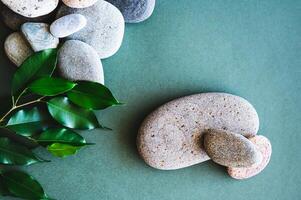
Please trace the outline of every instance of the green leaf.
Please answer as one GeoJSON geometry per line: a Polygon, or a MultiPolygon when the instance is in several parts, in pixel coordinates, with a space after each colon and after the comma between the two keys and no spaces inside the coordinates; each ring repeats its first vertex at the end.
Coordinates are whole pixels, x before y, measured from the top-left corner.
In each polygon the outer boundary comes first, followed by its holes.
{"type": "Polygon", "coordinates": [[[8,122],[6,126],[6,128],[12,130],[18,134],[27,137],[29,137],[41,132],[47,129],[52,121],[51,115],[50,117],[48,113],[47,113],[41,110],[40,110],[36,107],[33,108],[28,110],[29,109],[20,110],[11,117],[8,122]]]}
{"type": "Polygon", "coordinates": [[[44,96],[54,96],[65,93],[66,92],[70,90],[76,86],[76,83],[74,83],[70,81],[58,78],[46,77],[45,77],[37,80],[36,80],[29,85],[28,88],[30,91],[36,94],[44,96]]]}
{"type": "Polygon", "coordinates": [[[36,141],[41,144],[45,145],[49,145],[55,143],[59,143],[68,144],[74,146],[82,146],[87,145],[87,144],[85,140],[82,136],[75,132],[71,130],[63,128],[54,128],[46,131],[41,134],[36,141]]]}
{"type": "Polygon", "coordinates": [[[48,146],[47,150],[53,154],[54,156],[61,157],[65,157],[67,156],[76,154],[77,152],[81,147],[77,146],[73,146],[68,144],[54,143],[52,145],[48,146]]]}
{"type": "Polygon", "coordinates": [[[0,140],[0,164],[11,165],[29,165],[40,162],[43,162],[43,160],[34,155],[32,152],[25,147],[21,146],[18,144],[13,142],[7,138],[1,137],[0,140]]]}
{"type": "Polygon", "coordinates": [[[104,109],[111,106],[115,105],[119,105],[122,104],[118,102],[114,97],[108,88],[101,84],[93,82],[85,81],[81,81],[69,92],[68,93],[68,97],[71,101],[77,105],[87,109],[92,109],[96,110],[100,109],[104,109]]]}
{"type": "Polygon", "coordinates": [[[10,193],[15,196],[20,198],[32,200],[48,199],[48,197],[45,193],[42,187],[38,182],[38,181],[28,174],[25,173],[20,171],[9,171],[2,174],[1,174],[4,184],[10,193]]]}
{"type": "Polygon", "coordinates": [[[102,127],[97,120],[97,119],[93,111],[84,109],[76,106],[71,103],[66,97],[56,97],[47,102],[48,105],[48,109],[53,118],[63,125],[69,128],[80,129],[89,129],[100,128],[102,127]]]}
{"type": "Polygon", "coordinates": [[[27,84],[38,78],[47,76],[51,76],[56,66],[57,60],[57,49],[46,49],[48,50],[41,51],[34,54],[25,60],[23,64],[20,66],[16,72],[13,77],[12,86],[12,94],[13,96],[17,96],[22,90],[26,88],[27,84]]]}

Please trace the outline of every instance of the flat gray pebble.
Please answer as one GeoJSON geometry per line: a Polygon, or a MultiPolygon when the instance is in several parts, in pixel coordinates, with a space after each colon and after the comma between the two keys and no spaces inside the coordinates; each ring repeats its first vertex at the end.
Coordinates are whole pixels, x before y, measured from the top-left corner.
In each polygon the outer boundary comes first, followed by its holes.
{"type": "Polygon", "coordinates": [[[215,162],[221,165],[229,167],[251,167],[252,165],[259,164],[262,160],[262,155],[255,145],[245,137],[239,134],[233,133],[228,131],[214,130],[208,130],[204,136],[204,146],[205,150],[211,159],[215,162]]]}
{"type": "Polygon", "coordinates": [[[80,30],[86,26],[87,22],[86,18],[82,15],[78,14],[71,14],[62,17],[58,19],[51,24],[50,29],[51,34],[58,38],[63,38],[75,33],[80,30]]]}
{"type": "Polygon", "coordinates": [[[50,33],[49,29],[49,25],[45,23],[37,23],[27,22],[21,26],[21,30],[23,34],[31,46],[34,51],[37,52],[43,50],[57,47],[59,43],[59,39],[55,37],[50,33]]]}
{"type": "Polygon", "coordinates": [[[138,23],[144,21],[149,18],[152,14],[154,10],[155,6],[155,0],[125,0],[127,1],[121,0],[106,0],[117,7],[122,13],[125,19],[125,22],[130,23],[138,23]]]}
{"type": "Polygon", "coordinates": [[[104,84],[104,78],[103,69],[101,61],[98,56],[97,52],[89,45],[83,42],[76,40],[70,40],[66,41],[59,51],[58,58],[58,69],[61,76],[65,78],[73,81],[82,80],[92,81],[104,84]]]}
{"type": "Polygon", "coordinates": [[[139,130],[137,141],[138,150],[146,163],[154,168],[166,170],[177,169],[186,167],[203,162],[210,159],[202,146],[203,133],[208,129],[221,129],[239,133],[245,136],[250,137],[256,135],[259,127],[259,121],[257,113],[253,106],[243,98],[229,94],[223,93],[203,93],[180,98],[167,103],[158,108],[146,117],[139,130]]]}
{"type": "Polygon", "coordinates": [[[87,21],[87,25],[81,30],[65,38],[68,40],[73,39],[82,41],[92,46],[98,53],[101,59],[107,58],[113,55],[117,52],[121,45],[123,38],[125,25],[123,17],[120,11],[116,7],[109,3],[102,0],[100,0],[93,5],[89,7],[80,9],[71,8],[65,5],[61,6],[58,11],[57,18],[67,15],[72,14],[80,14],[86,17],[87,21]]]}

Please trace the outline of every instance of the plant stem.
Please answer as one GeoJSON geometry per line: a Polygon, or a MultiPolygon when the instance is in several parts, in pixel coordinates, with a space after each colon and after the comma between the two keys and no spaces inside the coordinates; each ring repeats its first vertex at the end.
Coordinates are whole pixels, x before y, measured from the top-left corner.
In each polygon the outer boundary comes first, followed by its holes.
{"type": "MultiPolygon", "coordinates": [[[[41,102],[42,99],[46,97],[44,96],[40,98],[26,103],[18,105],[15,105],[0,119],[0,123],[4,121],[6,118],[8,116],[15,110],[19,108],[23,107],[36,103],[41,102]]],[[[15,104],[18,102],[16,100],[15,104]]]]}

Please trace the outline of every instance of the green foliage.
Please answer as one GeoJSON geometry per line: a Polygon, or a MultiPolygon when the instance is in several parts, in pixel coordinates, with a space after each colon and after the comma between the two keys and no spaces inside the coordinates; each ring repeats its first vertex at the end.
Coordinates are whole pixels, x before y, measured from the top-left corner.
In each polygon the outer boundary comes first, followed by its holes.
{"type": "MultiPolygon", "coordinates": [[[[0,164],[11,166],[24,166],[45,161],[36,155],[21,142],[23,139],[31,142],[36,146],[45,147],[53,155],[59,157],[64,157],[76,154],[83,146],[90,145],[84,138],[72,129],[82,129],[86,130],[105,127],[100,125],[93,111],[120,104],[110,91],[110,90],[101,84],[87,81],[80,81],[76,83],[60,78],[52,77],[57,61],[57,49],[49,49],[34,54],[27,59],[18,69],[14,75],[12,83],[12,106],[4,116],[0,117],[0,129],[8,129],[11,137],[0,137],[0,164]],[[36,100],[27,101],[23,98],[25,94],[32,94],[39,95],[36,100]],[[17,136],[22,140],[17,143],[12,139],[17,136]],[[22,104],[18,104],[22,100],[22,104]]],[[[31,200],[49,199],[42,187],[33,177],[23,172],[17,171],[9,171],[5,172],[0,172],[0,196],[8,195],[31,200]]]]}
{"type": "Polygon", "coordinates": [[[29,165],[40,162],[43,162],[43,160],[39,158],[27,148],[16,143],[7,138],[1,137],[0,140],[0,164],[11,165],[29,165]]]}
{"type": "Polygon", "coordinates": [[[116,105],[120,105],[120,104],[110,91],[110,90],[103,85],[98,83],[85,81],[81,81],[69,92],[68,93],[68,97],[71,101],[77,105],[87,109],[96,109],[94,110],[104,109],[108,107],[116,105]]]}
{"type": "Polygon", "coordinates": [[[9,129],[16,132],[18,134],[26,137],[30,137],[42,131],[47,129],[51,124],[52,120],[53,121],[50,115],[44,111],[40,109],[37,108],[39,107],[35,107],[31,109],[22,109],[15,113],[9,120],[6,126],[9,129]]]}
{"type": "Polygon", "coordinates": [[[67,156],[76,154],[77,152],[81,147],[79,146],[74,146],[67,144],[57,143],[53,143],[53,144],[47,147],[47,150],[53,154],[54,156],[61,157],[65,157],[67,156]]]}
{"type": "Polygon", "coordinates": [[[1,174],[1,177],[3,181],[4,187],[8,190],[9,194],[10,194],[17,197],[32,200],[36,200],[45,199],[43,200],[49,199],[42,187],[33,177],[23,172],[19,171],[8,171],[1,174]]]}
{"type": "Polygon", "coordinates": [[[56,120],[63,125],[69,128],[80,129],[87,129],[87,130],[101,127],[95,115],[92,110],[91,110],[80,108],[74,105],[69,101],[67,97],[56,97],[47,102],[49,112],[55,120],[56,120]]]}
{"type": "Polygon", "coordinates": [[[44,96],[55,96],[67,92],[76,86],[76,83],[66,80],[59,78],[45,77],[34,81],[28,87],[30,91],[36,94],[44,96]]]}
{"type": "Polygon", "coordinates": [[[39,143],[43,145],[50,145],[54,143],[60,143],[67,144],[75,146],[82,146],[87,145],[86,141],[85,140],[82,136],[75,132],[69,129],[63,128],[52,128],[54,129],[49,129],[41,134],[36,140],[39,143]]]}
{"type": "Polygon", "coordinates": [[[57,49],[48,49],[34,54],[25,60],[24,63],[20,66],[16,72],[13,77],[12,88],[12,95],[16,97],[17,95],[21,93],[23,89],[25,89],[29,82],[33,82],[32,81],[41,77],[48,77],[52,75],[56,66],[57,60],[57,49]]]}

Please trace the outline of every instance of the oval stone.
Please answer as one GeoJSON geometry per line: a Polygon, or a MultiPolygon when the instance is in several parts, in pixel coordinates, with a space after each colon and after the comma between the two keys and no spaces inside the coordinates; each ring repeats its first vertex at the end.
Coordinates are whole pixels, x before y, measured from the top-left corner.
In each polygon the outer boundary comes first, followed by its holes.
{"type": "Polygon", "coordinates": [[[70,7],[75,8],[85,8],[91,6],[97,2],[99,0],[62,0],[64,4],[70,7]]]}
{"type": "Polygon", "coordinates": [[[80,30],[86,26],[87,22],[86,18],[82,15],[78,14],[69,14],[71,15],[67,15],[58,19],[51,24],[50,29],[51,34],[58,38],[63,38],[68,36],[80,30]]]}
{"type": "Polygon", "coordinates": [[[258,135],[256,136],[248,139],[259,149],[263,157],[261,162],[258,164],[254,165],[250,167],[238,168],[229,167],[228,169],[228,173],[232,178],[239,179],[245,179],[250,178],[260,173],[268,164],[270,160],[272,152],[272,146],[269,140],[265,137],[261,135],[258,135]]]}
{"type": "Polygon", "coordinates": [[[58,11],[57,18],[70,14],[80,14],[86,17],[87,21],[87,25],[81,30],[71,35],[66,38],[68,40],[72,39],[82,41],[92,46],[98,53],[101,59],[107,58],[111,56],[117,52],[121,45],[123,39],[125,24],[123,17],[120,11],[114,6],[106,1],[100,0],[93,5],[87,8],[80,9],[76,9],[72,8],[62,5],[58,11]]]}
{"type": "Polygon", "coordinates": [[[65,78],[73,81],[82,80],[92,81],[104,84],[104,75],[101,61],[98,56],[96,51],[89,45],[83,42],[75,40],[66,41],[59,51],[58,56],[58,70],[61,76],[65,78]]]}
{"type": "Polygon", "coordinates": [[[17,13],[23,16],[31,18],[37,17],[49,14],[51,12],[57,7],[59,0],[1,0],[2,2],[12,10],[17,13]]]}
{"type": "Polygon", "coordinates": [[[6,54],[11,61],[17,66],[20,66],[33,52],[30,46],[24,38],[22,34],[18,32],[17,32],[10,34],[6,39],[4,45],[4,47],[6,54]]]}
{"type": "Polygon", "coordinates": [[[214,130],[210,129],[212,130],[208,130],[204,136],[204,147],[206,152],[211,159],[215,162],[221,165],[229,167],[249,167],[262,161],[262,157],[261,153],[252,142],[251,142],[245,137],[239,134],[227,131],[214,130]]]}
{"type": "Polygon", "coordinates": [[[144,21],[149,18],[152,14],[154,10],[155,6],[155,0],[126,0],[128,1],[120,0],[106,0],[116,6],[122,13],[126,22],[129,23],[138,23],[144,21]]]}
{"type": "Polygon", "coordinates": [[[59,43],[59,39],[55,37],[50,33],[49,29],[49,25],[45,23],[37,23],[27,22],[21,26],[21,30],[23,34],[35,52],[41,51],[46,49],[55,48],[57,47],[59,43]]]}
{"type": "Polygon", "coordinates": [[[165,170],[177,169],[186,167],[203,162],[209,159],[208,154],[203,150],[202,141],[204,132],[208,129],[222,129],[240,133],[248,137],[256,135],[259,127],[259,121],[257,113],[253,106],[243,98],[229,94],[223,93],[204,93],[184,97],[171,101],[160,107],[153,112],[145,119],[140,128],[137,138],[137,146],[141,156],[147,164],[155,168],[165,170]]]}

